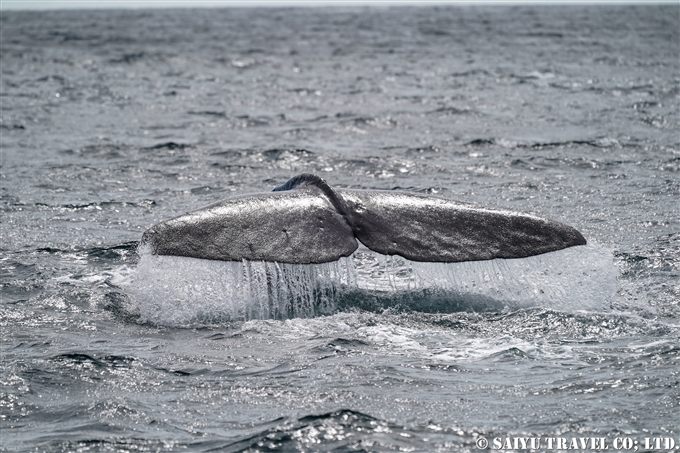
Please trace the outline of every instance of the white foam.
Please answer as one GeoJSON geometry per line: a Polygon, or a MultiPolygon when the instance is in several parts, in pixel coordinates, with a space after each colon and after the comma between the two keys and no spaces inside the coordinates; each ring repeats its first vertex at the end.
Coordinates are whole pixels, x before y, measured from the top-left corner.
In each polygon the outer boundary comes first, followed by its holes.
{"type": "Polygon", "coordinates": [[[350,340],[359,340],[358,345],[350,348],[360,348],[362,344],[368,346],[367,353],[378,351],[380,355],[395,355],[425,359],[438,364],[459,364],[463,362],[475,362],[497,356],[521,355],[567,361],[575,359],[571,345],[546,341],[538,339],[529,340],[501,334],[491,337],[478,333],[472,337],[458,329],[441,328],[431,325],[424,329],[423,326],[406,326],[394,323],[395,318],[389,316],[382,318],[380,323],[375,323],[375,317],[364,317],[358,313],[340,313],[336,315],[313,319],[292,319],[279,322],[264,320],[253,320],[243,324],[240,330],[248,335],[260,335],[266,338],[275,338],[288,344],[300,347],[309,347],[310,342],[318,340],[319,344],[328,344],[330,338],[340,337],[350,340]]]}
{"type": "Polygon", "coordinates": [[[178,326],[258,319],[308,318],[337,312],[339,301],[350,293],[358,303],[377,295],[388,304],[399,305],[399,301],[409,298],[411,309],[432,310],[432,300],[437,300],[435,311],[449,311],[541,307],[567,311],[608,309],[610,299],[617,287],[617,270],[613,264],[611,252],[601,247],[588,245],[521,259],[455,263],[423,263],[376,254],[365,249],[332,263],[313,265],[288,264],[269,262],[224,262],[172,256],[156,256],[142,250],[136,272],[126,289],[131,301],[130,310],[139,316],[141,322],[178,326]]]}

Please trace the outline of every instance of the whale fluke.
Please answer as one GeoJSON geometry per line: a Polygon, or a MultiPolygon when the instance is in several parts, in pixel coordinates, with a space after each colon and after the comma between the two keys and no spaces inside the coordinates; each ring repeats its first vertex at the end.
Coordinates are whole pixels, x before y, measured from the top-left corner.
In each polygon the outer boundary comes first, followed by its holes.
{"type": "Polygon", "coordinates": [[[228,199],[155,225],[144,233],[141,243],[150,245],[152,253],[160,255],[173,255],[216,260],[233,261],[249,260],[294,263],[320,263],[333,261],[352,254],[358,246],[351,228],[323,194],[316,187],[303,190],[246,195],[228,199]]]}
{"type": "Polygon", "coordinates": [[[524,214],[482,208],[446,199],[405,192],[333,189],[317,175],[302,174],[269,192],[234,197],[157,224],[144,233],[141,243],[148,246],[153,254],[182,256],[206,259],[230,261],[251,260],[303,264],[331,262],[350,255],[358,248],[358,241],[374,252],[389,255],[399,255],[412,261],[451,262],[486,260],[497,258],[521,258],[586,244],[584,237],[575,229],[561,223],[524,214]]]}

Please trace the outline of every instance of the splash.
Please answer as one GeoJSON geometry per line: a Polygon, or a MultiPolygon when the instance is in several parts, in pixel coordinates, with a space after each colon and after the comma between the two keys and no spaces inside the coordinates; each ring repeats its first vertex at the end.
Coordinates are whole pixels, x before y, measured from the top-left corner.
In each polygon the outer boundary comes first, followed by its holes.
{"type": "Polygon", "coordinates": [[[355,261],[358,287],[370,293],[417,296],[417,301],[412,297],[400,298],[408,305],[420,305],[421,310],[445,312],[472,310],[492,310],[540,307],[564,311],[585,310],[601,311],[608,308],[610,300],[617,287],[618,270],[614,265],[611,251],[596,245],[587,245],[520,259],[501,259],[456,263],[413,262],[400,257],[361,253],[355,261]]]}
{"type": "Polygon", "coordinates": [[[585,310],[601,311],[609,308],[609,301],[617,286],[617,272],[610,252],[598,246],[587,245],[522,259],[482,261],[459,263],[424,263],[410,261],[400,257],[385,256],[361,249],[351,256],[331,263],[306,265],[247,261],[235,262],[215,261],[173,256],[157,256],[140,249],[141,258],[135,274],[126,289],[130,299],[130,310],[143,322],[164,325],[181,326],[261,319],[307,318],[335,313],[339,310],[356,307],[376,311],[394,308],[428,312],[482,311],[536,307],[550,308],[564,311],[585,310]]]}
{"type": "Polygon", "coordinates": [[[351,258],[344,258],[336,262],[314,265],[306,265],[256,261],[216,261],[174,256],[156,256],[145,250],[140,250],[141,257],[137,270],[127,290],[132,302],[131,310],[143,322],[165,325],[178,326],[258,319],[284,319],[300,317],[310,317],[333,313],[336,309],[336,298],[341,287],[352,284],[353,272],[351,258]]]}

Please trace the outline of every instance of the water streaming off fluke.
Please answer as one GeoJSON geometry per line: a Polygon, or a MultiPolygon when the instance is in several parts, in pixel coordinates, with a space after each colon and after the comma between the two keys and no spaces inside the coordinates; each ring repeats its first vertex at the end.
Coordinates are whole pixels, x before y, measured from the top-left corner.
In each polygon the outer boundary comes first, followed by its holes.
{"type": "Polygon", "coordinates": [[[608,309],[609,300],[616,288],[617,271],[613,265],[611,253],[595,245],[587,245],[522,259],[504,259],[459,263],[430,263],[414,262],[400,257],[380,255],[362,248],[351,256],[331,263],[315,264],[292,264],[256,261],[224,261],[153,255],[142,249],[137,270],[126,290],[131,299],[128,310],[144,322],[161,325],[184,326],[256,319],[283,319],[329,315],[341,310],[355,308],[379,311],[390,308],[429,312],[490,311],[531,307],[543,307],[567,311],[608,309]]]}

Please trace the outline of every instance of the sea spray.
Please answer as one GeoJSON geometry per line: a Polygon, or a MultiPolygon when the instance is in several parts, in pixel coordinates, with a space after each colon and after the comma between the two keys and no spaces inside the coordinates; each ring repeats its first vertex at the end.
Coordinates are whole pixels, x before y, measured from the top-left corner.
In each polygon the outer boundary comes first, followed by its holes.
{"type": "Polygon", "coordinates": [[[127,288],[127,292],[131,299],[130,311],[139,316],[139,321],[163,325],[180,326],[260,319],[285,319],[297,317],[308,317],[330,314],[336,311],[336,300],[340,285],[350,285],[353,281],[352,259],[344,258],[335,262],[316,265],[306,265],[253,261],[216,261],[174,256],[157,256],[140,249],[140,259],[136,272],[127,288]]]}
{"type": "Polygon", "coordinates": [[[608,309],[610,300],[617,287],[618,269],[614,266],[611,252],[596,245],[573,247],[555,252],[519,259],[501,259],[461,263],[411,263],[416,282],[434,287],[443,292],[463,298],[484,298],[497,301],[510,308],[544,307],[563,311],[586,310],[600,311],[608,309]]]}
{"type": "Polygon", "coordinates": [[[347,308],[378,310],[397,308],[429,312],[483,311],[535,307],[551,308],[564,311],[585,310],[606,310],[617,283],[617,271],[613,264],[611,252],[599,246],[589,245],[521,259],[480,261],[460,263],[434,263],[414,262],[398,256],[385,256],[361,249],[351,256],[331,263],[305,265],[255,261],[216,261],[174,256],[156,256],[142,249],[137,271],[127,289],[131,304],[130,311],[138,316],[141,322],[174,326],[199,325],[256,319],[285,319],[328,315],[347,308]]]}

